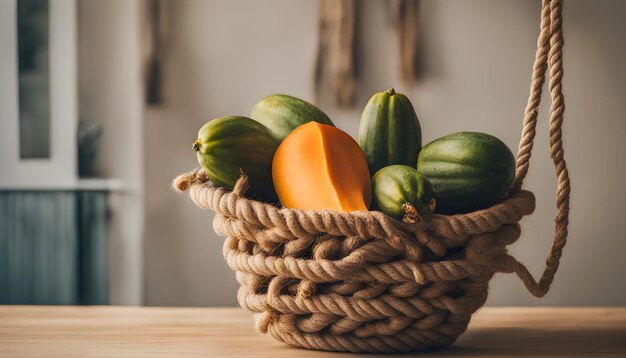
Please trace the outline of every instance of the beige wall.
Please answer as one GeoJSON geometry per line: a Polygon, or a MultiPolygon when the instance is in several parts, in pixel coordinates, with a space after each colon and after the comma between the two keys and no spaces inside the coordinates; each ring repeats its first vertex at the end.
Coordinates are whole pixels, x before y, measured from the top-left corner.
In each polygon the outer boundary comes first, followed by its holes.
{"type": "MultiPolygon", "coordinates": [[[[166,106],[148,111],[144,123],[146,171],[145,300],[148,305],[235,305],[235,275],[228,270],[221,256],[222,239],[213,234],[210,213],[196,208],[187,198],[168,189],[172,177],[197,165],[189,146],[198,128],[208,119],[229,114],[246,114],[256,101],[269,93],[284,92],[312,100],[311,75],[316,43],[317,1],[261,0],[172,1],[171,28],[165,63],[166,106]]],[[[489,305],[626,305],[626,260],[622,259],[626,249],[626,196],[621,188],[626,175],[626,100],[626,42],[625,1],[567,0],[564,15],[566,41],[564,90],[567,101],[564,130],[566,153],[573,185],[570,238],[553,290],[543,301],[532,298],[514,276],[498,275],[493,279],[489,305]]],[[[360,0],[357,55],[360,75],[357,109],[343,112],[325,104],[323,108],[340,127],[355,135],[361,108],[372,93],[393,86],[407,93],[415,104],[426,142],[452,131],[469,130],[489,132],[503,139],[514,151],[517,147],[537,36],[539,2],[526,0],[506,1],[422,1],[420,20],[424,77],[409,89],[399,84],[394,67],[396,52],[383,1],[360,0]]],[[[510,250],[538,275],[551,242],[554,207],[554,172],[547,152],[546,113],[544,108],[527,185],[538,197],[536,214],[523,221],[523,236],[510,250]]]]}
{"type": "Polygon", "coordinates": [[[139,305],[143,303],[143,226],[144,214],[143,195],[144,171],[143,165],[144,152],[142,126],[144,115],[141,77],[140,26],[141,2],[122,0],[105,1],[80,0],[78,4],[79,91],[80,113],[81,118],[102,124],[103,134],[99,149],[98,174],[108,178],[118,178],[121,182],[122,190],[110,192],[110,219],[108,229],[109,252],[110,302],[114,304],[139,305]]]}

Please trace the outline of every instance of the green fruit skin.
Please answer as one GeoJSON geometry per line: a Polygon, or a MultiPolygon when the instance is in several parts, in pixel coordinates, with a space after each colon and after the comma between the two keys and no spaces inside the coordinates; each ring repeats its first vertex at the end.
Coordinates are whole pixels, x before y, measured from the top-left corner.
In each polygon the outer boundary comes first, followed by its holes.
{"type": "Polygon", "coordinates": [[[211,120],[201,127],[198,133],[198,138],[194,144],[194,149],[197,149],[197,159],[214,185],[232,190],[242,171],[249,177],[249,193],[267,201],[276,202],[276,195],[272,181],[272,160],[279,143],[271,134],[265,126],[249,118],[241,116],[227,116],[211,120]]]}
{"type": "Polygon", "coordinates": [[[372,183],[374,208],[383,212],[399,220],[403,218],[404,214],[403,205],[408,202],[413,205],[421,216],[425,216],[430,214],[429,204],[433,196],[433,187],[428,179],[414,168],[403,165],[391,165],[381,169],[373,176],[372,183]]]}
{"type": "Polygon", "coordinates": [[[488,207],[502,200],[511,188],[515,173],[515,159],[509,148],[499,139],[488,134],[475,132],[458,132],[437,139],[422,148],[417,163],[417,169],[429,179],[434,187],[437,204],[437,212],[448,214],[464,213],[488,207]]]}
{"type": "Polygon", "coordinates": [[[371,173],[376,173],[380,168],[390,165],[399,164],[403,165],[414,166],[422,144],[421,126],[411,103],[407,97],[390,89],[390,90],[373,95],[363,110],[358,132],[358,142],[365,155],[371,173]]]}
{"type": "Polygon", "coordinates": [[[251,114],[251,118],[266,126],[277,140],[282,141],[292,131],[299,126],[307,123],[313,121],[323,124],[334,126],[330,118],[323,112],[315,106],[301,99],[287,95],[281,94],[274,94],[261,99],[252,109],[251,114]]]}

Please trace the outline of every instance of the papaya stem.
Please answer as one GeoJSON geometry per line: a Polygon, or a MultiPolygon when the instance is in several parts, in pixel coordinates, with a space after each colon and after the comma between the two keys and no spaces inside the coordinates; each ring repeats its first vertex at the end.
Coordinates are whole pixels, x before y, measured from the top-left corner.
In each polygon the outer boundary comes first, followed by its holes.
{"type": "Polygon", "coordinates": [[[391,88],[385,91],[385,93],[389,94],[391,96],[395,95],[396,93],[394,89],[395,88],[391,88]]]}
{"type": "Polygon", "coordinates": [[[198,150],[199,152],[200,146],[199,140],[197,140],[192,143],[192,150],[197,152],[198,150]]]}
{"type": "Polygon", "coordinates": [[[421,217],[418,213],[416,209],[411,203],[408,202],[403,204],[402,209],[404,211],[404,215],[402,221],[410,224],[414,224],[421,221],[421,217]]]}

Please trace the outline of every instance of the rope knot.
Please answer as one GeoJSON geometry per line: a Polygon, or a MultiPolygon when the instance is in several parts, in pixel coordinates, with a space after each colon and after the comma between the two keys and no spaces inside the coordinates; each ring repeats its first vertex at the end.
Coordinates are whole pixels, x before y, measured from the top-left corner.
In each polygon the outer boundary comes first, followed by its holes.
{"type": "Polygon", "coordinates": [[[204,170],[200,168],[194,170],[180,175],[175,178],[172,182],[172,186],[176,191],[181,192],[187,191],[193,184],[203,184],[209,180],[208,176],[204,170]]]}
{"type": "Polygon", "coordinates": [[[240,170],[240,176],[233,188],[232,192],[238,196],[243,197],[249,188],[249,179],[247,175],[242,171],[244,170],[240,170]]]}
{"type": "Polygon", "coordinates": [[[441,257],[445,255],[446,251],[444,246],[437,238],[426,231],[430,224],[432,216],[430,215],[420,215],[410,210],[414,206],[410,206],[409,210],[402,221],[404,227],[406,232],[410,233],[413,239],[433,252],[436,256],[441,257]]]}

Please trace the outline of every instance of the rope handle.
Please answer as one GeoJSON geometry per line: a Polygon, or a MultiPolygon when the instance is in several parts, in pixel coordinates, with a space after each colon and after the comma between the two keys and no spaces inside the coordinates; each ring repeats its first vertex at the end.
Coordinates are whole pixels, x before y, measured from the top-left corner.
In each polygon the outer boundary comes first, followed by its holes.
{"type": "Polygon", "coordinates": [[[517,261],[515,272],[524,284],[530,293],[537,297],[543,297],[549,290],[559,266],[559,261],[567,239],[568,229],[570,182],[565,160],[562,139],[562,131],[563,115],[565,107],[561,84],[563,76],[562,61],[563,35],[562,30],[562,0],[542,0],[540,31],[533,70],[529,99],[525,110],[524,123],[517,156],[516,173],[514,188],[520,189],[527,174],[536,131],[537,118],[546,71],[549,67],[549,84],[551,99],[549,132],[550,138],[550,154],[556,170],[557,180],[556,200],[557,208],[557,213],[555,217],[555,230],[553,243],[546,261],[546,266],[538,283],[523,264],[517,261]]]}

